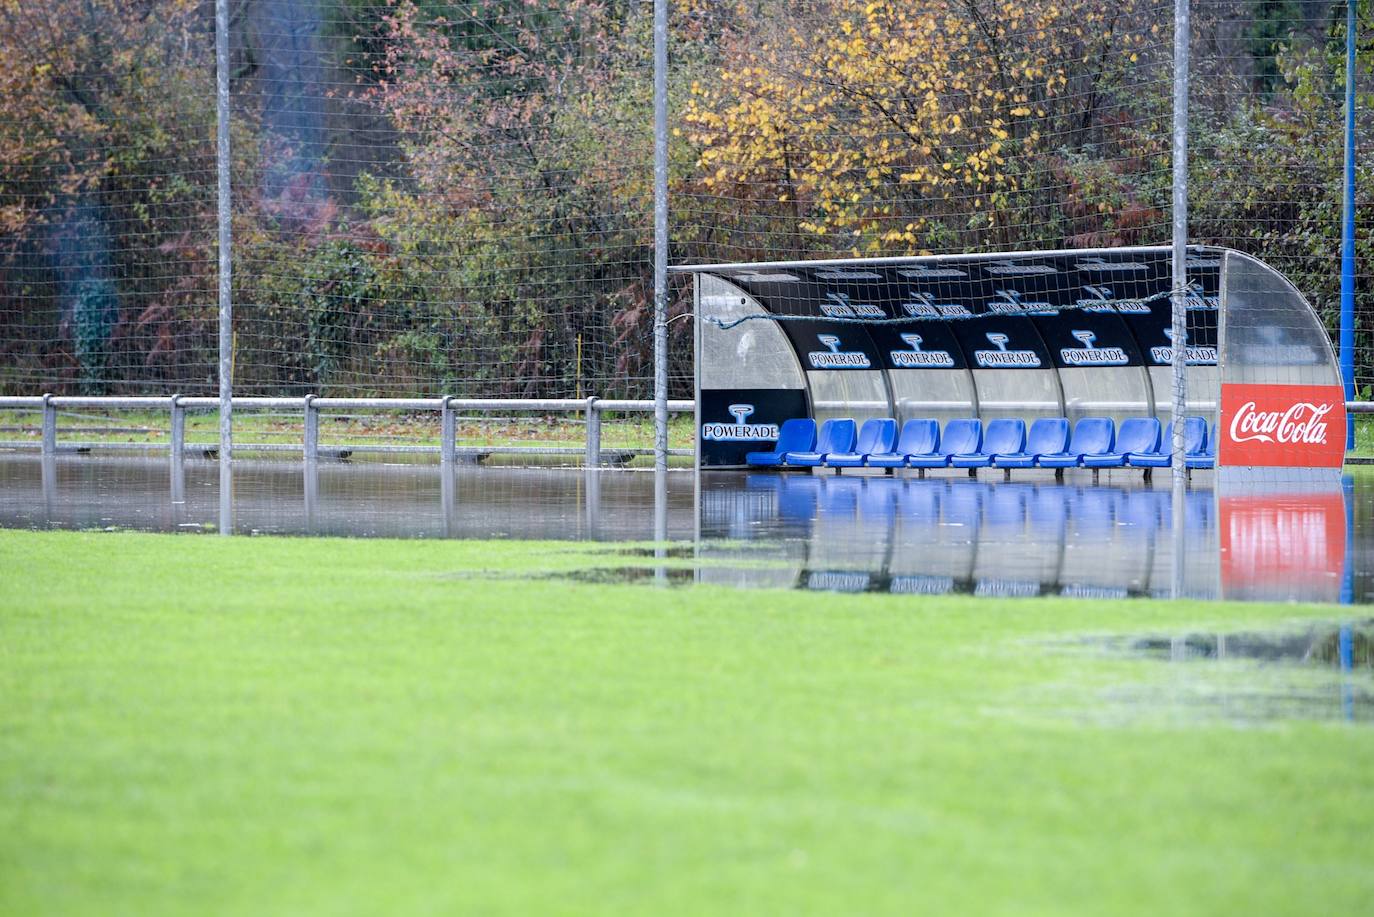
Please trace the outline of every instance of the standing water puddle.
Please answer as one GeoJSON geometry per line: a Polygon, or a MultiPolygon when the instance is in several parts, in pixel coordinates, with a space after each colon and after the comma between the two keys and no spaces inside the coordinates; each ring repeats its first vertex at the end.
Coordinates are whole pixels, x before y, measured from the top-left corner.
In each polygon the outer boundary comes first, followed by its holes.
{"type": "MultiPolygon", "coordinates": [[[[661,482],[648,472],[546,468],[318,463],[243,459],[233,463],[232,531],[240,534],[415,538],[500,538],[648,542],[665,533],[668,546],[625,549],[646,563],[687,561],[692,574],[644,575],[630,562],[621,573],[596,572],[597,582],[619,579],[901,595],[1057,596],[1099,599],[1182,596],[1201,598],[1358,603],[1374,601],[1374,476],[1361,473],[1331,487],[1294,493],[1218,494],[1212,475],[1200,475],[1187,493],[1177,526],[1167,480],[1146,483],[1138,472],[1073,473],[1064,482],[1033,471],[1006,483],[997,475],[895,476],[668,472],[661,482]],[[1174,571],[1174,532],[1184,532],[1183,569],[1174,571]]],[[[0,527],[212,532],[220,526],[219,467],[214,461],[149,459],[97,455],[48,458],[0,451],[0,527]]]]}

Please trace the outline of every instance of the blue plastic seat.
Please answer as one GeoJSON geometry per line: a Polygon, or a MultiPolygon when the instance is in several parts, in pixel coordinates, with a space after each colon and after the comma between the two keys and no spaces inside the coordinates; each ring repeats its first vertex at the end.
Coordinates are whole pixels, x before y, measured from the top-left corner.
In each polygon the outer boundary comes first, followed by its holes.
{"type": "Polygon", "coordinates": [[[828,455],[824,464],[831,467],[862,467],[872,453],[889,454],[893,451],[897,430],[895,420],[888,418],[866,420],[859,432],[856,445],[852,452],[839,452],[828,455]]]}
{"type": "Polygon", "coordinates": [[[1042,454],[1038,460],[1038,466],[1048,468],[1061,468],[1076,467],[1083,463],[1084,456],[1106,453],[1112,451],[1114,439],[1114,423],[1109,417],[1083,417],[1075,424],[1068,448],[1062,452],[1042,454]]]}
{"type": "Polygon", "coordinates": [[[784,454],[785,464],[803,467],[816,467],[822,465],[830,454],[852,452],[855,444],[856,425],[854,419],[842,418],[833,418],[822,422],[814,450],[790,451],[784,454]]]}
{"type": "Polygon", "coordinates": [[[951,455],[951,465],[955,467],[967,468],[990,467],[996,455],[1020,453],[1026,448],[1026,429],[1024,421],[1018,418],[1014,419],[1000,418],[989,421],[980,451],[974,453],[951,455]]]}
{"type": "Polygon", "coordinates": [[[779,437],[773,450],[748,453],[745,458],[747,464],[753,466],[774,466],[783,465],[786,454],[790,452],[810,451],[815,447],[816,427],[815,421],[809,418],[793,418],[784,421],[779,431],[779,437]]]}
{"type": "Polygon", "coordinates": [[[909,455],[933,455],[938,451],[940,443],[939,423],[933,419],[910,419],[903,424],[900,435],[893,450],[889,452],[878,452],[870,453],[867,460],[870,467],[896,468],[905,466],[909,455]]]}
{"type": "Polygon", "coordinates": [[[953,455],[966,455],[978,452],[982,441],[982,425],[979,419],[957,419],[949,421],[946,425],[938,451],[928,455],[907,455],[908,466],[918,468],[935,468],[948,466],[953,455]]]}
{"type": "Polygon", "coordinates": [[[994,455],[993,466],[1000,468],[1033,468],[1040,455],[1066,451],[1070,430],[1067,418],[1039,418],[1032,423],[1023,451],[994,455]]]}
{"type": "Polygon", "coordinates": [[[1204,448],[1196,455],[1184,453],[1185,467],[1189,469],[1211,469],[1216,467],[1217,437],[1217,427],[1215,423],[1211,429],[1204,448]]]}
{"type": "Polygon", "coordinates": [[[1128,456],[1133,453],[1155,452],[1159,450],[1160,442],[1160,424],[1158,419],[1154,417],[1146,418],[1129,418],[1122,422],[1113,451],[1099,454],[1085,455],[1083,465],[1090,468],[1124,467],[1128,456]]]}
{"type": "MultiPolygon", "coordinates": [[[[1147,468],[1172,467],[1172,451],[1173,423],[1167,426],[1159,448],[1154,451],[1131,452],[1128,456],[1128,464],[1133,467],[1147,468]]],[[[1198,455],[1205,452],[1207,443],[1207,425],[1202,417],[1193,416],[1184,418],[1184,440],[1185,462],[1188,455],[1198,455]]]]}

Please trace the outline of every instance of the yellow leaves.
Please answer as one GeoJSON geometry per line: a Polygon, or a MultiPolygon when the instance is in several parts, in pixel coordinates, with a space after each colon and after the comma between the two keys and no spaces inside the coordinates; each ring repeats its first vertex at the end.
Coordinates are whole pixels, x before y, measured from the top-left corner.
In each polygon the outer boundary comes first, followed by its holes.
{"type": "MultiPolygon", "coordinates": [[[[902,0],[829,0],[835,13],[827,29],[815,22],[799,22],[741,35],[737,46],[727,48],[709,92],[693,82],[684,119],[708,187],[753,186],[770,189],[765,197],[800,215],[800,231],[837,240],[826,243],[836,251],[918,246],[927,223],[896,228],[888,217],[926,200],[937,213],[980,211],[980,226],[993,226],[993,213],[1008,206],[1027,159],[1043,152],[1042,132],[1071,100],[1063,98],[1084,43],[1097,39],[1098,0],[979,0],[991,24],[987,32],[976,26],[962,0],[932,0],[918,6],[902,0]],[[770,45],[764,34],[783,35],[770,45]]],[[[1118,44],[1121,59],[1135,46],[1118,44]]]]}

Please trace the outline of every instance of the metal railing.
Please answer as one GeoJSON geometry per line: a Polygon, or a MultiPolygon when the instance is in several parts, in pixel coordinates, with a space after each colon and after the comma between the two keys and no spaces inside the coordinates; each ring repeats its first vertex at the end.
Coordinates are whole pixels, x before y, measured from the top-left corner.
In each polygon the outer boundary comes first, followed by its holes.
{"type": "MultiPolygon", "coordinates": [[[[603,413],[654,413],[653,400],[581,399],[474,399],[449,396],[434,398],[331,398],[308,395],[301,397],[235,397],[236,406],[260,410],[300,410],[304,428],[301,445],[274,443],[236,443],[234,449],[245,453],[296,452],[309,461],[325,456],[376,453],[439,454],[442,462],[451,463],[463,458],[479,461],[490,455],[580,455],[587,466],[605,465],[609,455],[616,464],[638,455],[653,455],[653,448],[624,447],[602,448],[603,413]],[[548,413],[582,415],[585,422],[584,446],[518,445],[458,445],[455,422],[460,410],[489,414],[548,413]],[[333,410],[438,412],[440,424],[440,446],[361,444],[320,446],[320,413],[333,410]]],[[[186,443],[186,410],[218,408],[216,397],[182,396],[0,396],[0,410],[42,411],[41,444],[25,441],[0,441],[0,448],[31,449],[37,445],[45,456],[62,451],[169,451],[170,457],[179,461],[189,452],[217,455],[219,443],[186,443]],[[170,414],[169,443],[58,442],[58,410],[63,409],[167,409],[170,414]]],[[[669,414],[690,413],[696,408],[692,400],[669,400],[669,414]]],[[[1347,401],[1346,410],[1355,414],[1374,414],[1374,402],[1347,401]]],[[[693,456],[693,449],[668,449],[669,456],[693,456]]]]}
{"type": "MultiPolygon", "coordinates": [[[[235,443],[235,453],[296,452],[309,462],[321,456],[360,453],[439,453],[442,462],[451,463],[463,458],[479,461],[489,455],[580,455],[587,466],[606,464],[608,456],[619,464],[634,456],[655,454],[653,448],[619,447],[602,449],[602,416],[608,412],[653,414],[656,404],[651,400],[604,399],[594,396],[583,399],[475,399],[450,396],[431,398],[333,398],[308,395],[301,397],[235,397],[234,406],[256,410],[301,411],[303,426],[302,445],[275,443],[235,443]],[[456,432],[459,411],[493,414],[543,413],[581,415],[586,424],[583,447],[539,445],[458,445],[456,432]],[[431,412],[439,413],[440,439],[439,446],[359,444],[320,446],[320,413],[347,410],[431,412]]],[[[117,450],[154,451],[168,450],[171,458],[179,461],[190,451],[217,455],[219,443],[186,443],[186,410],[217,408],[218,398],[186,396],[44,396],[0,396],[0,410],[42,411],[40,450],[46,456],[62,451],[117,450]],[[58,442],[58,413],[59,409],[166,410],[170,411],[169,443],[58,442]]],[[[670,414],[694,412],[695,402],[688,400],[671,400],[666,403],[670,414]]],[[[0,448],[33,449],[32,441],[0,441],[0,448]]],[[[691,456],[693,449],[668,449],[668,455],[691,456]]]]}

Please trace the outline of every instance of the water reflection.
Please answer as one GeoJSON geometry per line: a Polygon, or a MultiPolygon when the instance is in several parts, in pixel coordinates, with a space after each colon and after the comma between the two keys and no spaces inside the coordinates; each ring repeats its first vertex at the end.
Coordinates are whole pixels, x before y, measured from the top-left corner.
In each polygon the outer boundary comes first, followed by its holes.
{"type": "MultiPolygon", "coordinates": [[[[702,493],[702,552],[708,557],[732,552],[711,547],[714,539],[770,544],[773,563],[789,567],[793,585],[809,589],[933,594],[955,592],[1002,596],[1055,595],[1096,598],[1173,595],[1174,508],[1170,490],[1135,481],[1125,486],[1053,482],[986,482],[964,478],[924,479],[879,477],[746,474],[712,477],[702,493]]],[[[1210,486],[1196,486],[1183,495],[1181,593],[1188,597],[1335,602],[1345,593],[1355,598],[1354,552],[1346,549],[1347,503],[1340,488],[1285,490],[1268,484],[1263,490],[1232,485],[1220,496],[1210,486]]],[[[703,566],[701,579],[712,582],[717,574],[703,566]]],[[[728,583],[738,576],[727,571],[718,575],[728,583]]]]}
{"type": "Polygon", "coordinates": [[[663,532],[669,540],[691,540],[695,527],[692,473],[668,471],[659,495],[651,473],[604,470],[507,468],[464,466],[358,464],[235,460],[232,465],[232,490],[224,489],[220,462],[192,459],[181,462],[113,457],[0,454],[0,526],[30,528],[124,528],[149,531],[220,530],[225,494],[230,493],[233,531],[240,534],[328,535],[357,537],[648,540],[663,532]]]}
{"type": "MultiPolygon", "coordinates": [[[[215,461],[0,454],[0,527],[123,528],[164,531],[219,530],[229,511],[234,533],[404,537],[644,540],[691,542],[699,563],[697,582],[914,595],[962,592],[986,596],[1055,595],[1094,598],[1170,595],[1174,568],[1174,510],[1166,481],[1157,489],[1135,477],[1094,485],[1090,477],[997,481],[952,477],[899,477],[669,472],[665,474],[604,470],[235,460],[228,482],[215,461]]],[[[1374,477],[1354,477],[1334,486],[1267,484],[1262,489],[1226,482],[1222,493],[1205,477],[1185,494],[1180,524],[1185,534],[1181,576],[1184,595],[1209,598],[1364,602],[1371,594],[1368,558],[1374,523],[1374,477]]]]}

